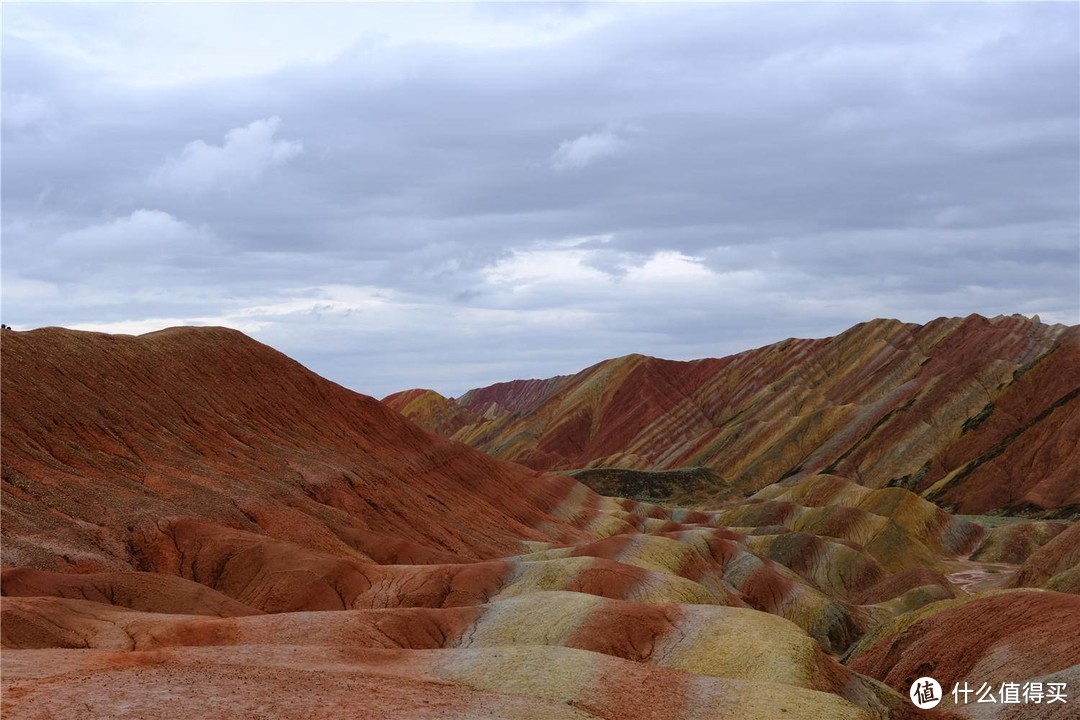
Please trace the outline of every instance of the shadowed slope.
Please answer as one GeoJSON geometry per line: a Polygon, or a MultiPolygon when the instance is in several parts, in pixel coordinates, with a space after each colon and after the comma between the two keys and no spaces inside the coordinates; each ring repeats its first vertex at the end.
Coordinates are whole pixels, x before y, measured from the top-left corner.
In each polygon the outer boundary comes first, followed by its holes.
{"type": "Polygon", "coordinates": [[[1014,586],[1019,587],[1040,587],[1065,592],[1080,594],[1080,523],[1075,523],[1067,529],[1061,532],[1027,558],[1014,579],[1014,586]]]}
{"type": "Polygon", "coordinates": [[[987,562],[1019,564],[1024,562],[1036,551],[1069,527],[1070,523],[1059,521],[1033,521],[1011,523],[991,529],[984,540],[972,555],[970,559],[987,562]]]}
{"type": "Polygon", "coordinates": [[[27,568],[4,568],[0,588],[4,597],[34,597],[47,596],[85,600],[148,612],[232,617],[261,614],[260,610],[246,605],[201,584],[170,575],[128,572],[81,574],[77,575],[39,571],[27,568]]]}

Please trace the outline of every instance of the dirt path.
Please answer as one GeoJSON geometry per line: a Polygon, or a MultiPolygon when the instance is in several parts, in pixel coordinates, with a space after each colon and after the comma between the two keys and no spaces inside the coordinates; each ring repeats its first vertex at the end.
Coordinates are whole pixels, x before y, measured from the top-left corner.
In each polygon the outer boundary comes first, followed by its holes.
{"type": "Polygon", "coordinates": [[[978,562],[967,560],[956,560],[945,562],[951,571],[947,573],[948,580],[959,587],[967,594],[974,594],[985,591],[1004,588],[1020,566],[1011,564],[978,562]]]}

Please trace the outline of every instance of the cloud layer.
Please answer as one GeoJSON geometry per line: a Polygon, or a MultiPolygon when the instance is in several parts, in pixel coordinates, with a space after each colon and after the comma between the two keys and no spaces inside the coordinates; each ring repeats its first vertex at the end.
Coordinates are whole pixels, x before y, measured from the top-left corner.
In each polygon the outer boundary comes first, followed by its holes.
{"type": "Polygon", "coordinates": [[[63,325],[133,333],[179,323],[232,325],[255,335],[338,382],[375,396],[417,385],[452,394],[497,380],[571,372],[603,358],[633,352],[678,358],[720,355],[792,336],[823,336],[878,315],[922,322],[941,315],[1039,313],[1044,321],[1080,322],[1080,147],[1080,43],[1074,4],[835,4],[282,6],[13,6],[5,9],[3,48],[3,315],[14,326],[63,325]]]}

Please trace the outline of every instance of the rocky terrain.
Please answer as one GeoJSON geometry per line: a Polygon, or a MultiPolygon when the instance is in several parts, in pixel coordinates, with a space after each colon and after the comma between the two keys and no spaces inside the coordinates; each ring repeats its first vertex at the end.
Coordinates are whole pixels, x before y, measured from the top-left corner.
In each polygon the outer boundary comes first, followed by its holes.
{"type": "MultiPolygon", "coordinates": [[[[1080,686],[1080,538],[1072,521],[1039,519],[997,525],[944,510],[996,478],[994,508],[1018,504],[1064,515],[1076,493],[1075,400],[1065,399],[1076,353],[1074,329],[970,319],[943,323],[936,332],[872,323],[844,345],[880,362],[840,381],[825,359],[830,340],[755,353],[819,357],[799,375],[793,357],[757,372],[740,357],[685,365],[684,385],[730,386],[738,395],[702,407],[779,408],[810,381],[832,383],[756,432],[814,428],[810,416],[844,434],[858,416],[866,439],[803,444],[802,468],[777,483],[750,481],[748,472],[786,465],[787,449],[764,451],[737,473],[703,461],[687,463],[713,469],[685,474],[742,491],[708,506],[686,507],[601,495],[572,477],[510,463],[425,431],[385,405],[324,380],[269,347],[222,328],[178,328],[132,338],[51,329],[2,333],[2,584],[0,639],[4,718],[173,718],[804,718],[837,719],[982,717],[986,706],[964,705],[920,712],[906,698],[912,680],[930,672],[946,683],[1042,680],[1080,686]],[[905,458],[867,447],[890,437],[902,444],[917,422],[888,415],[898,393],[918,417],[937,417],[907,449],[942,459],[916,483],[873,482],[904,467],[905,458]],[[984,398],[937,356],[983,369],[976,386],[995,388],[995,409],[978,422],[979,442],[937,438],[984,398]],[[900,346],[917,336],[936,375],[914,369],[883,336],[900,346]],[[966,324],[985,329],[983,340],[954,338],[955,351],[934,350],[966,324]],[[1022,456],[1032,462],[1022,488],[1000,481],[1022,456]],[[966,399],[962,407],[933,399],[950,388],[966,399]],[[734,376],[716,371],[745,364],[734,376]]],[[[572,377],[475,393],[459,402],[418,391],[397,399],[452,436],[525,420],[559,393],[570,404],[572,377]]],[[[661,395],[649,378],[670,365],[638,358],[635,383],[608,381],[619,402],[659,413],[661,395]]],[[[613,427],[557,431],[584,454],[638,433],[629,414],[613,427]]],[[[672,446],[707,446],[686,427],[690,391],[665,400],[672,446]]],[[[1067,704],[1003,707],[1001,717],[1069,718],[1080,697],[1067,704]]],[[[628,475],[604,481],[643,487],[654,480],[628,475]]]]}
{"type": "Polygon", "coordinates": [[[977,514],[993,512],[1066,518],[1080,515],[1080,442],[1080,326],[1046,325],[1023,316],[942,318],[921,326],[887,319],[862,323],[835,337],[817,340],[793,339],[724,358],[679,362],[634,355],[605,361],[569,377],[502,383],[471,391],[454,401],[426,390],[420,403],[414,390],[386,397],[384,402],[427,429],[535,469],[624,468],[642,470],[709,469],[718,479],[679,501],[712,502],[751,493],[778,481],[799,480],[823,473],[844,477],[871,488],[902,487],[955,512],[977,514]]]}

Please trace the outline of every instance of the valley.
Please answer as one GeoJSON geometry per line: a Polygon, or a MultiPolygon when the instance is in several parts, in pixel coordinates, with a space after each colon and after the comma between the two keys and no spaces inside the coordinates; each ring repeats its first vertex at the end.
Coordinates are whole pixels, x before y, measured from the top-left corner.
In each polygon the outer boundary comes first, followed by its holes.
{"type": "MultiPolygon", "coordinates": [[[[1076,329],[969,320],[938,323],[939,344],[969,323],[994,329],[946,355],[924,345],[917,362],[895,348],[860,354],[868,369],[830,367],[824,340],[751,352],[755,363],[736,358],[675,367],[698,368],[662,387],[683,389],[659,405],[646,360],[633,360],[637,380],[596,385],[564,378],[473,393],[476,405],[415,392],[401,410],[336,385],[265,345],[225,328],[176,328],[136,337],[50,328],[2,334],[2,672],[4,717],[226,718],[375,717],[398,718],[979,718],[975,704],[917,710],[906,697],[911,682],[931,671],[948,691],[956,682],[1062,682],[1080,689],[1080,524],[1075,522],[1076,448],[1063,442],[1078,420],[1072,393],[1076,329]],[[530,426],[544,417],[536,445],[515,441],[489,456],[500,431],[530,426]],[[613,464],[585,473],[547,473],[557,447],[566,463],[600,468],[599,452],[613,464]],[[720,460],[739,432],[753,435],[734,446],[761,450],[730,467],[720,460]],[[1018,470],[1026,457],[1031,476],[984,495],[975,491],[1018,470]],[[919,481],[892,483],[876,480],[930,462],[919,481]],[[965,433],[972,412],[985,405],[987,386],[997,410],[965,433]],[[947,359],[968,362],[926,378],[915,370],[947,359]],[[1016,387],[1044,376],[1054,389],[1016,387]],[[661,465],[710,459],[682,470],[661,465]],[[803,469],[784,472],[794,451],[803,469]],[[660,451],[663,431],[678,452],[660,451]],[[714,429],[701,435],[691,414],[714,429]],[[622,417],[611,408],[643,408],[622,417]]],[[[1001,718],[1067,718],[1075,705],[1001,706],[1001,718]]]]}

